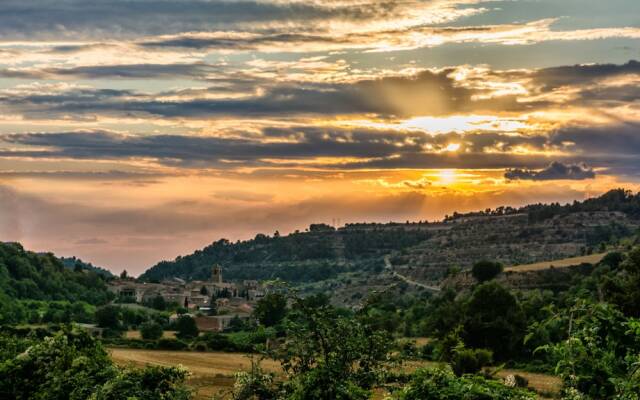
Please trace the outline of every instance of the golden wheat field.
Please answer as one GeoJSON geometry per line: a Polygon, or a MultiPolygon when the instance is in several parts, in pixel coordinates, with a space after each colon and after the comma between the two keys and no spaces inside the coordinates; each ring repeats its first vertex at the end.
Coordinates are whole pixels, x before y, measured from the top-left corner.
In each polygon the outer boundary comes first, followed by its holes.
{"type": "MultiPolygon", "coordinates": [[[[132,330],[125,332],[125,337],[128,339],[142,339],[142,337],[140,331],[136,330],[132,330]]],[[[174,331],[164,331],[162,337],[168,339],[175,339],[176,337],[176,332],[174,331]]]]}
{"type": "Polygon", "coordinates": [[[602,260],[606,253],[600,253],[598,254],[594,254],[557,260],[528,264],[519,265],[505,268],[505,272],[521,272],[534,271],[552,268],[562,268],[580,265],[580,264],[585,263],[596,264],[602,260]]]}
{"type": "MultiPolygon", "coordinates": [[[[115,362],[122,365],[131,364],[136,366],[153,365],[170,366],[181,365],[188,369],[191,374],[188,384],[196,390],[195,400],[211,399],[214,394],[227,391],[233,386],[235,372],[251,369],[251,361],[248,355],[239,353],[208,352],[204,353],[194,352],[147,350],[113,348],[109,350],[115,362]]],[[[263,360],[262,367],[266,370],[274,372],[279,371],[279,364],[270,360],[263,360]]]]}
{"type": "MultiPolygon", "coordinates": [[[[233,387],[235,372],[249,370],[251,366],[251,359],[249,355],[240,353],[168,351],[110,348],[110,353],[115,362],[121,365],[131,365],[138,366],[151,365],[170,366],[181,365],[189,370],[191,374],[188,383],[196,391],[195,400],[209,400],[215,395],[225,399],[225,393],[233,387]]],[[[528,379],[530,386],[543,393],[554,393],[559,390],[560,382],[558,378],[548,375],[509,370],[499,371],[498,376],[502,377],[516,373],[528,379]]],[[[408,372],[424,366],[434,366],[436,363],[412,361],[403,365],[402,370],[408,372]]],[[[277,373],[281,371],[279,364],[271,360],[263,360],[262,365],[264,370],[277,373]]],[[[383,398],[384,393],[378,392],[374,398],[383,398]]]]}

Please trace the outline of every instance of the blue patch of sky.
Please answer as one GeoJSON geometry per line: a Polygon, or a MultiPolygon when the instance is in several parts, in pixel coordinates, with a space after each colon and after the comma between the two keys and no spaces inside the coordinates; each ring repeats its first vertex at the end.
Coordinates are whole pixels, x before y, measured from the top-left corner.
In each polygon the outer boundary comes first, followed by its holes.
{"type": "MultiPolygon", "coordinates": [[[[450,23],[442,24],[450,26],[485,25],[525,22],[549,18],[560,18],[553,27],[558,30],[586,29],[592,28],[629,27],[640,27],[640,0],[519,0],[517,1],[495,1],[479,4],[490,11],[462,18],[450,23]]],[[[477,5],[465,7],[477,8],[477,5]]]]}
{"type": "Polygon", "coordinates": [[[371,68],[392,68],[399,65],[405,65],[414,62],[417,67],[440,67],[467,64],[473,65],[486,64],[496,69],[517,68],[540,68],[564,65],[595,63],[610,63],[621,64],[633,59],[640,60],[640,41],[632,39],[617,38],[613,39],[574,41],[553,41],[527,45],[510,45],[469,43],[449,44],[442,46],[412,50],[376,53],[350,52],[329,57],[326,61],[334,61],[340,59],[344,59],[355,67],[364,69],[371,68]]]}

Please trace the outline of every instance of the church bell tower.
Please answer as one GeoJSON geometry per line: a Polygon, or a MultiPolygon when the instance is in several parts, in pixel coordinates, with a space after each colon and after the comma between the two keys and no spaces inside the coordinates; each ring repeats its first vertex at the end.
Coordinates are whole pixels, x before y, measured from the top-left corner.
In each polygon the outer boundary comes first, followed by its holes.
{"type": "Polygon", "coordinates": [[[212,272],[212,282],[216,284],[221,284],[223,283],[222,276],[222,268],[218,265],[217,264],[213,267],[212,272]]]}

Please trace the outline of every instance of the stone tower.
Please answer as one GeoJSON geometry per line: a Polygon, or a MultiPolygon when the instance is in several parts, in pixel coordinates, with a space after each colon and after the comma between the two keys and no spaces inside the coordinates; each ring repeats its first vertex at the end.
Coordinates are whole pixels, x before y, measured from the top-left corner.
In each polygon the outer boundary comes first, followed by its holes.
{"type": "Polygon", "coordinates": [[[218,265],[217,264],[213,267],[212,274],[212,282],[218,284],[219,284],[223,283],[222,276],[222,268],[218,265]]]}

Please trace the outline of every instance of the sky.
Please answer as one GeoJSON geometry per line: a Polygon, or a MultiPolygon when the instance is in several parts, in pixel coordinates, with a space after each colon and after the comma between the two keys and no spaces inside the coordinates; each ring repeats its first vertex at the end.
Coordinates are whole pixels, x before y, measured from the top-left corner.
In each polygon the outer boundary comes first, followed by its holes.
{"type": "Polygon", "coordinates": [[[190,253],[222,237],[234,240],[251,238],[257,233],[290,232],[318,222],[332,223],[436,220],[453,212],[541,202],[580,200],[619,187],[640,191],[640,2],[636,0],[375,0],[3,0],[0,4],[0,241],[19,241],[30,249],[77,257],[106,268],[138,274],[159,261],[190,253]]]}

